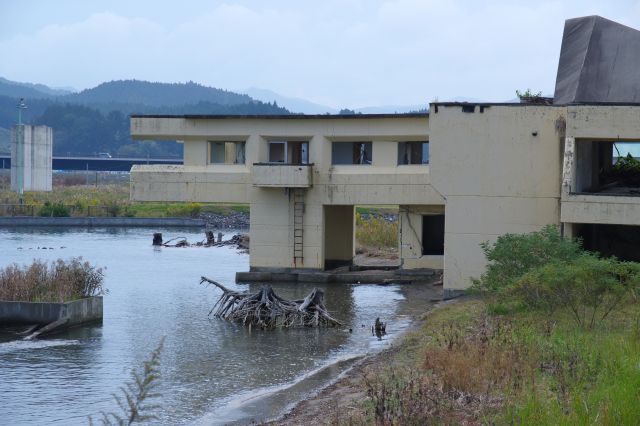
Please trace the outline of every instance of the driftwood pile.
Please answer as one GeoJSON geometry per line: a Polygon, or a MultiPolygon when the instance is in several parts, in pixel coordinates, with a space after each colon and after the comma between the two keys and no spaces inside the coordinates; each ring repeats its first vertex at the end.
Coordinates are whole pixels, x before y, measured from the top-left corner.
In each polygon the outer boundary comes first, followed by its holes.
{"type": "Polygon", "coordinates": [[[238,249],[248,251],[249,247],[249,235],[237,234],[227,240],[222,240],[223,233],[218,233],[218,239],[216,240],[212,231],[207,231],[205,234],[206,239],[191,244],[185,237],[179,237],[173,238],[167,241],[162,241],[162,233],[154,233],[153,240],[153,246],[172,247],[210,247],[233,246],[237,246],[238,249]]]}
{"type": "Polygon", "coordinates": [[[308,296],[301,300],[287,300],[280,297],[274,292],[270,285],[263,285],[258,293],[240,292],[229,289],[217,282],[205,277],[201,277],[201,283],[210,284],[222,289],[223,293],[209,313],[218,318],[246,326],[267,329],[286,327],[327,327],[343,325],[330,315],[324,305],[324,291],[315,288],[308,296]]]}

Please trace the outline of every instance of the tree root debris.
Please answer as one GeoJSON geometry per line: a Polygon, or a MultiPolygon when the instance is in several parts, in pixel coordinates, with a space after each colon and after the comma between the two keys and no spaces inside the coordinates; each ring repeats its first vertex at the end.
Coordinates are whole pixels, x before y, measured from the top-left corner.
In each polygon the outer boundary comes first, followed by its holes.
{"type": "Polygon", "coordinates": [[[298,327],[325,327],[342,326],[341,322],[331,316],[324,305],[324,291],[314,288],[312,292],[303,299],[290,301],[280,297],[275,293],[270,285],[263,285],[258,293],[242,292],[234,291],[213,280],[203,276],[200,283],[215,285],[224,292],[208,314],[216,317],[245,326],[263,329],[298,327]]]}

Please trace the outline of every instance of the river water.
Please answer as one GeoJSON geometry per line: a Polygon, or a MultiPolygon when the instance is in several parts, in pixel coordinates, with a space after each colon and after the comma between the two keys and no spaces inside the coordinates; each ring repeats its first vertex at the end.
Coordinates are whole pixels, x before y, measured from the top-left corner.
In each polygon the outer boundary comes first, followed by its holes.
{"type": "MultiPolygon", "coordinates": [[[[21,341],[6,333],[0,333],[0,423],[13,425],[88,424],[88,415],[96,419],[101,411],[119,412],[112,394],[119,394],[119,388],[130,381],[132,368],[138,369],[164,336],[165,342],[161,360],[161,377],[158,388],[158,424],[221,424],[229,422],[245,423],[274,416],[318,386],[332,379],[360,356],[387,346],[392,337],[409,324],[409,318],[399,314],[404,297],[399,286],[355,285],[318,285],[326,291],[326,306],[346,325],[344,329],[304,329],[265,331],[249,330],[206,316],[221,293],[218,289],[198,284],[203,274],[231,288],[257,290],[257,285],[234,284],[235,272],[248,270],[249,257],[230,247],[208,248],[155,248],[151,247],[152,233],[162,231],[165,238],[183,236],[193,242],[203,239],[201,230],[151,229],[70,229],[19,228],[0,231],[0,266],[29,263],[36,258],[48,260],[80,256],[105,270],[104,324],[80,327],[39,340],[21,341]],[[379,340],[371,335],[370,326],[376,316],[392,320],[388,329],[390,336],[379,340]]],[[[274,290],[283,297],[295,299],[304,297],[314,286],[305,284],[273,284],[274,290]]]]}

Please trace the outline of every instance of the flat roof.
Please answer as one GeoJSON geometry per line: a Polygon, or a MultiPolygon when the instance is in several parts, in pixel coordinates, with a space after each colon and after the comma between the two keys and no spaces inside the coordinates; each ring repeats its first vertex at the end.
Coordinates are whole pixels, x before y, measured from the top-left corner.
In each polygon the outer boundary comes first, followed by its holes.
{"type": "Polygon", "coordinates": [[[234,115],[226,114],[222,115],[218,114],[211,115],[203,114],[163,115],[130,114],[130,118],[172,118],[195,119],[212,119],[216,120],[221,119],[369,119],[392,118],[428,118],[429,113],[394,113],[392,114],[302,114],[293,114],[287,115],[283,114],[273,115],[234,115]]]}
{"type": "Polygon", "coordinates": [[[513,102],[435,102],[431,105],[438,106],[478,106],[489,107],[493,106],[528,107],[559,107],[582,106],[640,106],[640,103],[626,102],[579,102],[560,104],[549,104],[513,102]]]}

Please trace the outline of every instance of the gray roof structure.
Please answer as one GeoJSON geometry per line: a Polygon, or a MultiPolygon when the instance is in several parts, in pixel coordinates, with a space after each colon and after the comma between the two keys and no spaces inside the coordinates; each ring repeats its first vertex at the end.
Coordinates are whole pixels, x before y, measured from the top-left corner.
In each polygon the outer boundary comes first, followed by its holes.
{"type": "Polygon", "coordinates": [[[578,17],[565,22],[554,97],[554,104],[591,103],[640,103],[640,31],[598,16],[578,17]]]}

